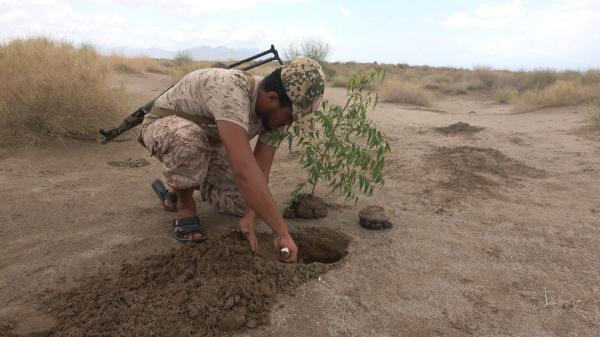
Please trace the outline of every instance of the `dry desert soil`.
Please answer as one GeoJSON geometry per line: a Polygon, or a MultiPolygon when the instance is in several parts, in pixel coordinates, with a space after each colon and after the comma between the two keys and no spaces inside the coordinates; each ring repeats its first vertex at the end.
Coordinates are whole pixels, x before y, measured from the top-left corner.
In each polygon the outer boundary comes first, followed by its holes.
{"type": "MultiPolygon", "coordinates": [[[[267,226],[259,222],[260,252],[254,257],[236,232],[237,219],[217,213],[201,203],[198,211],[209,231],[210,240],[198,246],[181,245],[174,240],[169,225],[172,214],[163,211],[149,185],[160,174],[159,164],[135,141],[135,130],[107,145],[75,140],[16,150],[2,149],[0,163],[0,336],[499,336],[600,336],[600,131],[587,126],[585,106],[545,109],[518,115],[484,95],[441,97],[432,109],[381,103],[370,116],[387,134],[393,150],[386,159],[385,186],[371,198],[361,197],[355,206],[321,187],[317,193],[328,202],[329,216],[316,220],[287,220],[306,253],[303,263],[293,266],[276,263],[267,226]],[[382,231],[369,231],[358,226],[358,210],[372,203],[386,208],[395,227],[382,231]]],[[[291,188],[303,178],[296,153],[280,148],[271,175],[271,190],[282,209],[291,188]]],[[[136,105],[153,97],[169,84],[169,78],[153,74],[119,76],[114,83],[129,89],[136,105]]],[[[329,88],[325,95],[335,103],[343,100],[344,90],[329,88]]]]}

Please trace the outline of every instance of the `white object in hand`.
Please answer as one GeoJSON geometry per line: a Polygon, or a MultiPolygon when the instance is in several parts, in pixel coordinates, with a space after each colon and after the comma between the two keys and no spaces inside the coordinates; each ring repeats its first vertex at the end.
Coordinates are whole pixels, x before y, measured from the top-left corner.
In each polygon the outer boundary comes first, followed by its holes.
{"type": "Polygon", "coordinates": [[[280,250],[281,255],[288,256],[290,252],[289,248],[285,247],[280,250]]]}

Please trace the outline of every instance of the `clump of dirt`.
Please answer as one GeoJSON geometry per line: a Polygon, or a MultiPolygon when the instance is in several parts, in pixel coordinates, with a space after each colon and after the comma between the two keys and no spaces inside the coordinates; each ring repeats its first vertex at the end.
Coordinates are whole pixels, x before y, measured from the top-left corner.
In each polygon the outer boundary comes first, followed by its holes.
{"type": "Polygon", "coordinates": [[[438,183],[440,186],[454,192],[466,192],[477,189],[481,190],[485,190],[491,187],[506,184],[514,183],[523,177],[538,178],[542,178],[546,176],[546,171],[531,167],[519,161],[505,155],[496,149],[467,146],[461,146],[457,147],[443,147],[439,148],[432,154],[428,156],[427,160],[432,168],[445,170],[449,175],[449,180],[438,183]]]}
{"type": "Polygon", "coordinates": [[[336,231],[321,229],[308,229],[302,233],[293,234],[299,247],[301,263],[290,265],[277,261],[278,253],[274,248],[271,234],[258,234],[259,250],[255,256],[251,253],[247,243],[239,232],[234,232],[198,245],[184,245],[165,254],[151,256],[135,264],[125,264],[117,275],[100,274],[84,279],[79,287],[66,292],[50,294],[44,300],[44,309],[59,322],[52,336],[227,336],[243,328],[252,329],[269,322],[268,313],[277,294],[291,292],[301,284],[332,268],[336,264],[324,264],[337,262],[347,254],[349,238],[336,231]]]}
{"type": "Polygon", "coordinates": [[[121,161],[108,161],[107,164],[114,167],[121,167],[134,168],[143,167],[151,164],[150,163],[150,162],[145,159],[141,158],[139,159],[135,159],[129,158],[129,159],[121,161]]]}
{"type": "Polygon", "coordinates": [[[372,230],[379,230],[391,228],[393,226],[389,219],[389,218],[383,207],[375,205],[371,205],[362,209],[359,213],[359,224],[364,228],[372,230]]]}
{"type": "Polygon", "coordinates": [[[435,127],[434,129],[439,132],[447,135],[466,134],[473,134],[478,132],[484,129],[483,127],[473,126],[467,123],[465,123],[458,121],[460,122],[444,127],[435,127]]]}
{"type": "Polygon", "coordinates": [[[284,217],[287,218],[294,218],[294,217],[306,219],[314,219],[326,217],[328,213],[327,205],[324,200],[315,195],[303,193],[298,195],[297,199],[292,208],[286,208],[284,211],[284,217]]]}

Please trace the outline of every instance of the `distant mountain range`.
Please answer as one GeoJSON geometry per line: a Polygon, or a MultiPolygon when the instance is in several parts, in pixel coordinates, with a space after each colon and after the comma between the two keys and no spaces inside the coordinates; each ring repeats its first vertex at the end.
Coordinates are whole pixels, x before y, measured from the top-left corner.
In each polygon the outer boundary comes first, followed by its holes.
{"type": "Polygon", "coordinates": [[[259,49],[231,48],[221,46],[217,47],[201,46],[177,51],[170,51],[157,48],[136,48],[126,47],[104,48],[100,47],[99,50],[105,54],[116,53],[129,57],[142,55],[154,58],[161,58],[170,59],[175,58],[177,54],[181,52],[185,53],[195,60],[207,60],[222,61],[243,59],[261,52],[259,49]]]}

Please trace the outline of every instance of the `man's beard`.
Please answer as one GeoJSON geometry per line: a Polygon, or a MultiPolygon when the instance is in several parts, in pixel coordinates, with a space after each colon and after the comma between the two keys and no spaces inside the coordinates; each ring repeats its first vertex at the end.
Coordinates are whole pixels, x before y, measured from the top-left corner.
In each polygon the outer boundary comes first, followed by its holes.
{"type": "Polygon", "coordinates": [[[258,116],[262,123],[264,128],[269,131],[273,129],[268,124],[267,118],[266,114],[265,114],[260,111],[256,111],[257,116],[258,116]]]}

